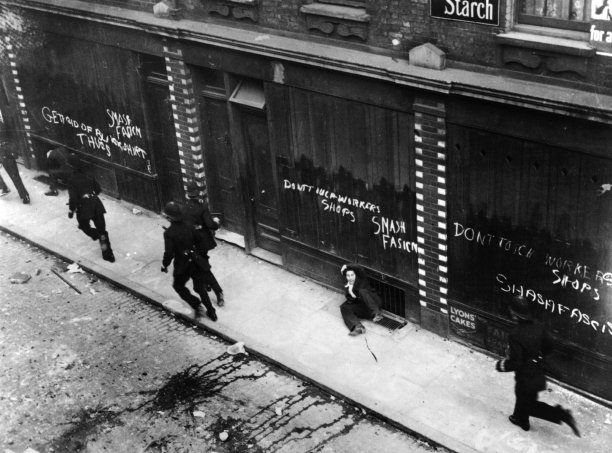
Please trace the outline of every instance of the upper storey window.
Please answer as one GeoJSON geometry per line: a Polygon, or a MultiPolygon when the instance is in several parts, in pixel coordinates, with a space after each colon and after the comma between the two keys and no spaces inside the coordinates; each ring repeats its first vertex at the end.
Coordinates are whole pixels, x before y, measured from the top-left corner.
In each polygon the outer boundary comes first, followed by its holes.
{"type": "Polygon", "coordinates": [[[591,3],[602,3],[602,10],[610,0],[519,0],[518,23],[581,31],[587,31],[589,24],[591,7],[591,3]]]}

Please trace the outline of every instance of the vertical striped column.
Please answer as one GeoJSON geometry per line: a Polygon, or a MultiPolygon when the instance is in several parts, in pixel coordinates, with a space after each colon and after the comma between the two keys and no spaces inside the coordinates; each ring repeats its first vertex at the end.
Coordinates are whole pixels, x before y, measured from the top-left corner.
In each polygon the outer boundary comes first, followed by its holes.
{"type": "Polygon", "coordinates": [[[414,102],[415,120],[416,207],[417,211],[417,241],[419,245],[418,271],[419,277],[419,299],[421,307],[421,322],[423,327],[448,337],[448,304],[447,300],[448,286],[447,204],[446,189],[446,133],[445,106],[443,102],[418,97],[414,102]]]}
{"type": "Polygon", "coordinates": [[[25,101],[22,90],[17,67],[17,61],[13,45],[9,36],[5,36],[5,40],[8,59],[13,79],[19,109],[19,115],[25,134],[25,140],[27,147],[27,151],[32,161],[35,161],[36,156],[35,155],[31,137],[31,128],[30,124],[29,113],[26,107],[25,101]]]}
{"type": "Polygon", "coordinates": [[[170,102],[172,107],[183,183],[185,189],[189,181],[195,181],[201,188],[201,196],[206,197],[206,184],[203,159],[203,150],[196,106],[196,97],[190,70],[185,64],[181,49],[177,46],[165,43],[163,48],[170,94],[170,102]]]}

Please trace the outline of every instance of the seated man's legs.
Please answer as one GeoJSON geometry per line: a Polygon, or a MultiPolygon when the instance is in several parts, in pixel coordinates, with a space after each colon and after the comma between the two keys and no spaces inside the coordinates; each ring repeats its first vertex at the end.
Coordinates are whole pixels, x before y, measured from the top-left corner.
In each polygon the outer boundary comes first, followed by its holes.
{"type": "Polygon", "coordinates": [[[340,306],[340,310],[345,324],[351,332],[358,326],[363,327],[359,319],[370,319],[373,317],[371,311],[361,300],[351,301],[352,302],[346,301],[340,306]]]}

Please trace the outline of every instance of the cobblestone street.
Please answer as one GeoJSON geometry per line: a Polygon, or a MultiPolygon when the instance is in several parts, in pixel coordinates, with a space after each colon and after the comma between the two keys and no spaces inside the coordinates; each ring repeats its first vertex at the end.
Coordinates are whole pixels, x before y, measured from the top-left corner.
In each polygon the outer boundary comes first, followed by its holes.
{"type": "Polygon", "coordinates": [[[30,448],[38,452],[313,452],[385,452],[430,451],[434,449],[370,417],[361,411],[284,372],[245,354],[230,355],[225,342],[191,326],[87,274],[67,272],[67,264],[3,233],[0,237],[0,333],[0,445],[4,452],[23,452],[30,448]],[[10,284],[10,277],[17,272],[29,274],[32,278],[24,284],[10,284]]]}

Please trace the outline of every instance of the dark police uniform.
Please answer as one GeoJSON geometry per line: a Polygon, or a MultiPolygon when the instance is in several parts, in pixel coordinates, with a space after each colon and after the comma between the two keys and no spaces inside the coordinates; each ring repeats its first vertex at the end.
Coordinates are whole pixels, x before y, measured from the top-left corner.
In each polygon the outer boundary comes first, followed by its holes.
{"type": "Polygon", "coordinates": [[[68,158],[69,154],[64,147],[60,146],[51,150],[47,153],[47,168],[50,178],[50,184],[49,191],[44,194],[52,196],[58,195],[58,190],[61,183],[67,184],[68,181],[72,172],[72,169],[68,162],[68,158]]]}
{"type": "MultiPolygon", "coordinates": [[[[189,198],[183,209],[184,219],[187,223],[193,226],[195,232],[196,248],[197,252],[208,260],[208,252],[216,247],[216,243],[213,232],[219,228],[219,225],[214,221],[207,205],[199,199],[195,198],[189,198]]],[[[224,298],[223,291],[219,284],[209,265],[207,270],[203,270],[203,274],[204,278],[215,294],[219,305],[224,305],[224,298]]],[[[193,193],[192,189],[189,193],[193,193]]]]}
{"type": "MultiPolygon", "coordinates": [[[[24,204],[30,203],[29,193],[27,191],[21,179],[17,165],[15,156],[12,150],[13,145],[10,139],[10,132],[7,124],[2,121],[2,117],[0,115],[0,163],[11,179],[18,193],[24,204]]],[[[10,191],[0,175],[0,190],[4,195],[10,191]]]]}
{"type": "MultiPolygon", "coordinates": [[[[526,431],[530,429],[529,417],[534,417],[542,419],[558,424],[564,422],[570,426],[576,435],[580,436],[571,412],[558,405],[554,407],[545,403],[538,401],[538,393],[546,388],[546,380],[543,363],[544,357],[552,350],[553,342],[540,323],[533,320],[527,315],[528,309],[518,307],[522,311],[523,317],[513,311],[519,323],[514,327],[509,336],[508,353],[507,358],[497,362],[496,369],[502,372],[515,372],[515,394],[516,400],[513,414],[509,417],[510,421],[526,431]]],[[[529,304],[524,299],[516,304],[529,304]]]]}
{"type": "Polygon", "coordinates": [[[206,308],[208,317],[213,320],[217,319],[215,310],[212,305],[205,288],[206,284],[202,271],[210,267],[206,258],[202,256],[197,256],[195,231],[192,226],[181,220],[171,219],[171,226],[164,231],[164,241],[165,249],[162,262],[162,272],[174,261],[173,281],[173,289],[199,314],[200,300],[206,308]],[[185,286],[191,278],[195,292],[201,297],[199,299],[195,296],[185,286]]]}
{"type": "Polygon", "coordinates": [[[102,252],[103,259],[112,262],[115,260],[106,228],[104,215],[106,212],[104,206],[98,196],[101,192],[100,186],[96,179],[81,168],[77,158],[74,156],[70,156],[71,165],[73,170],[68,179],[69,201],[70,218],[75,211],[79,227],[84,233],[94,240],[99,240],[102,252]],[[90,226],[93,221],[94,227],[90,226]]]}

